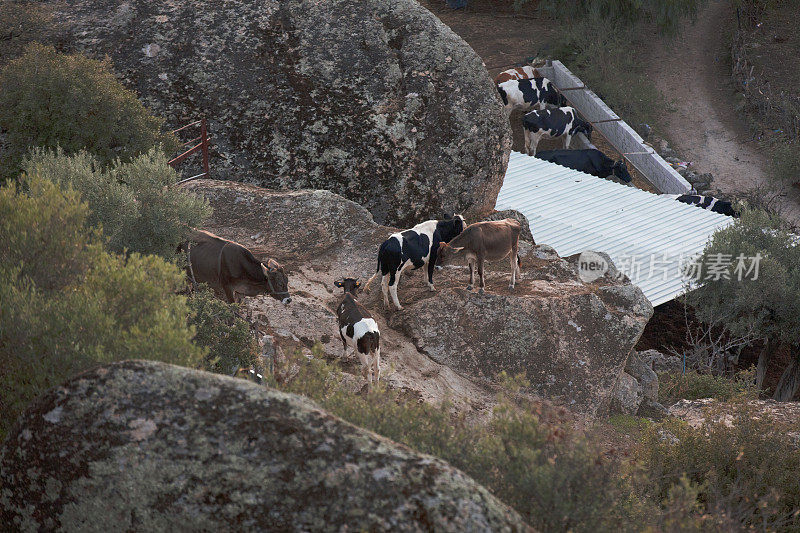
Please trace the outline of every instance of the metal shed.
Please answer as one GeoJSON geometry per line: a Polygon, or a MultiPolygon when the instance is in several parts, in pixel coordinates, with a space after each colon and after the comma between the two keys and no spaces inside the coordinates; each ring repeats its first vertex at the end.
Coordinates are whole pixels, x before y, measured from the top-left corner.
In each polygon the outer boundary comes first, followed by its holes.
{"type": "Polygon", "coordinates": [[[684,292],[686,281],[693,271],[686,264],[700,254],[714,232],[731,224],[732,218],[679,202],[669,198],[570,169],[517,152],[512,152],[503,184],[496,203],[496,210],[514,209],[527,216],[536,243],[550,245],[563,257],[589,250],[607,253],[618,268],[636,283],[654,306],[670,301],[684,292]]]}

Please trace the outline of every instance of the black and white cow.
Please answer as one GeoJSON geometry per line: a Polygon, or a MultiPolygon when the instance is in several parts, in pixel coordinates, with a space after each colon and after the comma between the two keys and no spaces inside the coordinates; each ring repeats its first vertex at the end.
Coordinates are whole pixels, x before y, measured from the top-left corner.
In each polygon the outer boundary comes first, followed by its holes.
{"type": "Polygon", "coordinates": [[[339,332],[346,356],[349,346],[357,353],[362,366],[362,374],[371,388],[374,376],[375,383],[380,380],[380,334],[377,324],[370,314],[355,298],[361,282],[352,278],[346,278],[342,281],[336,281],[333,285],[344,289],[344,295],[338,305],[337,310],[339,332]]]}
{"type": "Polygon", "coordinates": [[[402,309],[397,294],[397,288],[402,272],[408,268],[419,269],[427,264],[428,284],[430,291],[434,291],[433,275],[436,264],[436,255],[440,243],[449,241],[463,231],[465,224],[462,215],[447,216],[442,220],[429,220],[421,223],[408,230],[392,234],[388,239],[381,244],[378,255],[377,269],[374,275],[369,279],[365,288],[369,287],[373,280],[380,274],[384,304],[388,309],[389,305],[388,296],[390,292],[393,303],[398,310],[402,309]]]}
{"type": "Polygon", "coordinates": [[[497,85],[497,89],[502,99],[504,106],[510,110],[517,108],[521,108],[530,109],[537,105],[540,110],[545,108],[547,104],[557,107],[565,104],[565,101],[551,81],[546,78],[540,77],[535,78],[514,80],[506,81],[497,85]]]}
{"type": "Polygon", "coordinates": [[[593,128],[591,124],[581,119],[575,109],[571,107],[562,107],[555,109],[535,110],[528,113],[522,119],[526,153],[530,155],[534,155],[539,142],[543,138],[552,138],[565,137],[564,149],[568,149],[573,136],[582,131],[590,139],[593,128]]]}
{"type": "Polygon", "coordinates": [[[692,205],[717,213],[737,218],[741,215],[735,209],[730,201],[722,200],[709,196],[705,196],[694,194],[672,195],[666,194],[661,196],[670,197],[680,202],[692,205]]]}
{"type": "Polygon", "coordinates": [[[578,150],[553,150],[538,152],[535,156],[540,159],[552,162],[562,166],[603,178],[613,175],[626,183],[632,182],[631,177],[624,160],[615,161],[596,149],[580,149],[578,150]]]}

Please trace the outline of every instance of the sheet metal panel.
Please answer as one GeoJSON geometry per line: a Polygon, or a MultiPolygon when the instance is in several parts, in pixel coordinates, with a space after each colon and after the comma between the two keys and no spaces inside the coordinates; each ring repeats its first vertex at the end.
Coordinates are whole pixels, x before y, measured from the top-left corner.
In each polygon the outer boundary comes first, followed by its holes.
{"type": "Polygon", "coordinates": [[[570,169],[517,152],[512,152],[504,182],[497,200],[496,210],[515,209],[526,216],[537,244],[549,244],[563,257],[589,250],[607,252],[618,267],[638,285],[654,306],[671,300],[684,292],[687,279],[681,272],[681,264],[700,254],[715,231],[731,224],[734,219],[658,195],[570,169]]]}

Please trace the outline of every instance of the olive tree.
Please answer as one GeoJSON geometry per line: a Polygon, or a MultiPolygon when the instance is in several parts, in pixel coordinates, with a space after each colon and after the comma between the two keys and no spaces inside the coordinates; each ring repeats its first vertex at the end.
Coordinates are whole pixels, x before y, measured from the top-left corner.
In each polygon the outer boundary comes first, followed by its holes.
{"type": "Polygon", "coordinates": [[[800,248],[797,237],[785,230],[780,219],[765,213],[745,209],[741,218],[732,225],[717,232],[700,257],[699,287],[689,295],[689,301],[695,308],[699,319],[706,322],[722,323],[731,334],[744,336],[751,333],[768,343],[759,361],[757,385],[761,385],[770,350],[782,344],[792,349],[792,360],[783,373],[774,395],[775,399],[783,401],[791,399],[800,387],[800,248]],[[727,271],[720,267],[727,264],[727,271]]]}

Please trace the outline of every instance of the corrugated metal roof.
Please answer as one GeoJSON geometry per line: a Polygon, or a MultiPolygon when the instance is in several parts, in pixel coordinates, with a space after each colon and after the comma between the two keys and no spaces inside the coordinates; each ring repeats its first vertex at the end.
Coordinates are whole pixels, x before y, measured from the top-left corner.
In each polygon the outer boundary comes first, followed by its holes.
{"type": "Polygon", "coordinates": [[[733,223],[731,218],[638,189],[570,169],[517,152],[512,152],[504,182],[496,203],[496,210],[514,209],[526,215],[537,243],[550,245],[563,257],[590,250],[608,253],[617,267],[632,279],[654,306],[669,301],[684,292],[685,277],[681,274],[681,266],[687,260],[700,254],[714,232],[733,223]]]}

